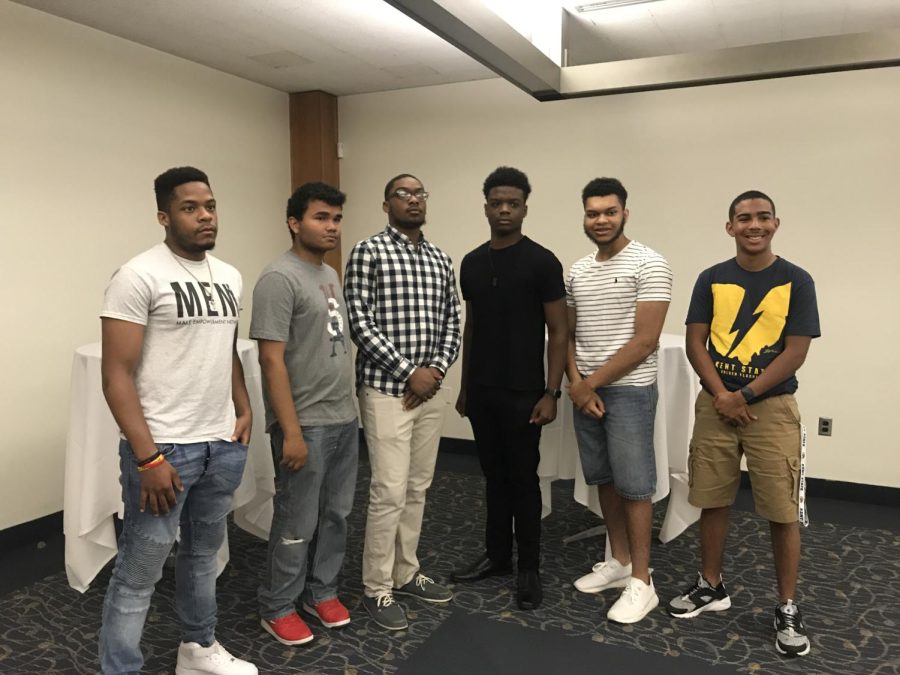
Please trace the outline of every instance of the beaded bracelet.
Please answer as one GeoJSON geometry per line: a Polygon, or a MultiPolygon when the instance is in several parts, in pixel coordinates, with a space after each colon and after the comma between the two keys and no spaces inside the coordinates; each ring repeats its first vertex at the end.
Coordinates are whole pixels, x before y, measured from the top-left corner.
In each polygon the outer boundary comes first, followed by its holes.
{"type": "Polygon", "coordinates": [[[158,454],[156,457],[142,464],[137,467],[139,472],[143,472],[151,469],[162,464],[166,461],[165,457],[161,454],[158,454]]]}

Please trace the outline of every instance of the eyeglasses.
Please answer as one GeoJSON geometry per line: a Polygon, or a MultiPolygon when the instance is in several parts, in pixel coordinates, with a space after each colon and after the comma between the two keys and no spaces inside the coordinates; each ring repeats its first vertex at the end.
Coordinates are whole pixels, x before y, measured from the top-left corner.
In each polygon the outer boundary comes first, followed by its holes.
{"type": "Polygon", "coordinates": [[[405,201],[409,201],[413,196],[420,201],[424,201],[428,199],[429,193],[424,190],[411,191],[404,188],[399,188],[393,192],[390,196],[399,198],[405,201]]]}

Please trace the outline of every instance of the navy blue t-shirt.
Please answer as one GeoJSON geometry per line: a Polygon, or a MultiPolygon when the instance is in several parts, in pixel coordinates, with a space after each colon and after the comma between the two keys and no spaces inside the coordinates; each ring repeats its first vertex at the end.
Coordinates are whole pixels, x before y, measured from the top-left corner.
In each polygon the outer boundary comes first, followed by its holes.
{"type": "Polygon", "coordinates": [[[506,248],[490,250],[488,241],[465,256],[460,268],[460,285],[463,297],[469,304],[472,314],[467,320],[475,322],[467,367],[469,383],[522,391],[543,390],[545,386],[544,370],[545,323],[544,304],[566,297],[561,265],[555,254],[524,236],[519,242],[506,248]]]}
{"type": "MultiPolygon", "coordinates": [[[[820,329],[814,281],[806,271],[779,257],[766,269],[754,272],[743,270],[733,258],[700,273],[692,294],[686,324],[706,324],[710,326],[708,351],[725,387],[732,392],[752,383],[784,349],[784,340],[786,335],[820,337],[820,329]]],[[[795,375],[765,392],[760,398],[796,392],[798,383],[795,375]]]]}

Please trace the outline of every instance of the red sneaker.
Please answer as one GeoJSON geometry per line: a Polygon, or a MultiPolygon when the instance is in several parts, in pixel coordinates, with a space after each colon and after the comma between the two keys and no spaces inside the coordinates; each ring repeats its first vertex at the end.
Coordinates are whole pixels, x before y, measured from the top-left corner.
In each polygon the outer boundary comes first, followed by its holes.
{"type": "Polygon", "coordinates": [[[313,639],[313,634],[305,622],[299,616],[296,612],[292,612],[282,617],[272,620],[261,619],[261,626],[279,642],[285,645],[297,645],[307,643],[313,639]]]}
{"type": "Polygon", "coordinates": [[[314,607],[304,602],[302,606],[304,611],[312,615],[317,617],[322,624],[327,627],[332,628],[343,626],[350,622],[350,616],[348,610],[337,597],[318,603],[314,607]]]}

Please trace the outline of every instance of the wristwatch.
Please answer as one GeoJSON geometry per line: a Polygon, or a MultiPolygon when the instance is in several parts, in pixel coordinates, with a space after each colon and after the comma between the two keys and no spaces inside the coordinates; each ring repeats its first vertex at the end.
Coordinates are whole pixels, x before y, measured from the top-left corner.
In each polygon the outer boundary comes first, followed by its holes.
{"type": "Polygon", "coordinates": [[[558,389],[553,389],[549,387],[545,389],[544,394],[550,396],[555,399],[560,399],[562,394],[562,390],[558,389]]]}
{"type": "Polygon", "coordinates": [[[740,389],[740,392],[746,402],[749,403],[756,397],[752,389],[749,386],[745,386],[740,389]]]}

